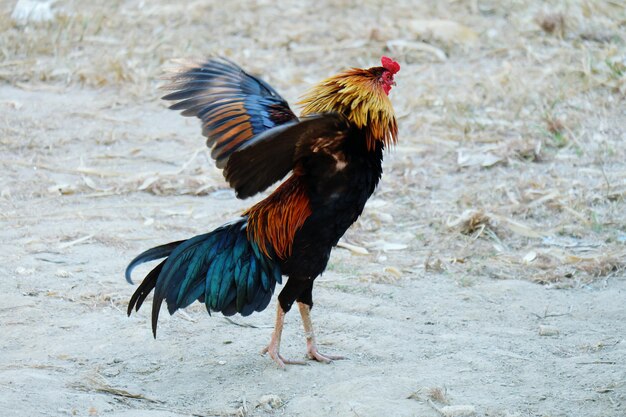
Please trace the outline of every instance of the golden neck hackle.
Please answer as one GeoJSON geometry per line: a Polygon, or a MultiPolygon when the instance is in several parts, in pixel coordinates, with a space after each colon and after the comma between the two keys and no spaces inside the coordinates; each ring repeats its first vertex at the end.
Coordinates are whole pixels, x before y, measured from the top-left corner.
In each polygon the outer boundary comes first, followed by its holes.
{"type": "Polygon", "coordinates": [[[303,116],[319,113],[325,113],[332,112],[341,114],[359,128],[365,128],[367,146],[369,150],[373,150],[378,142],[382,142],[386,147],[396,143],[398,130],[393,108],[387,95],[379,84],[377,79],[369,70],[354,68],[329,78],[310,89],[297,104],[303,106],[301,114],[303,116]]]}

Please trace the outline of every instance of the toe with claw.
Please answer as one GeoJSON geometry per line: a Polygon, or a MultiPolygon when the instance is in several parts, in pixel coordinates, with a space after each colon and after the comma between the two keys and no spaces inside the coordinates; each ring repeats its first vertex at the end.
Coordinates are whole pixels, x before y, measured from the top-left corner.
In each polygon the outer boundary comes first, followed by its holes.
{"type": "Polygon", "coordinates": [[[307,339],[307,355],[309,359],[328,364],[335,360],[342,360],[346,359],[344,356],[330,355],[320,353],[317,348],[316,344],[307,339]]]}

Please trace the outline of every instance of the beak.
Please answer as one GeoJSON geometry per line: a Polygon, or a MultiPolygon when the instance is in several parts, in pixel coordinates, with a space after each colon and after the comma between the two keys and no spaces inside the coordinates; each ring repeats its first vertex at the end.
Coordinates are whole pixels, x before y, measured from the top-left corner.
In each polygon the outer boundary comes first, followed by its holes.
{"type": "Polygon", "coordinates": [[[392,84],[393,87],[394,85],[394,87],[398,84],[394,81],[392,84]]]}

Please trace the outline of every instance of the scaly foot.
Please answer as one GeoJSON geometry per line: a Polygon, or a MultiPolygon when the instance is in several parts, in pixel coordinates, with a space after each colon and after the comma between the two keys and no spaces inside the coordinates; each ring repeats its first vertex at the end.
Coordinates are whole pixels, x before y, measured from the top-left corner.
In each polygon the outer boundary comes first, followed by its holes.
{"type": "Polygon", "coordinates": [[[278,345],[272,340],[268,346],[264,348],[261,352],[262,355],[268,354],[281,369],[286,370],[286,366],[284,366],[288,364],[301,365],[307,365],[306,361],[293,360],[285,358],[280,354],[278,349],[278,345]]]}
{"type": "Polygon", "coordinates": [[[261,352],[262,355],[268,354],[281,369],[286,370],[286,364],[292,364],[303,365],[308,364],[304,361],[297,361],[284,358],[279,352],[283,327],[284,323],[285,313],[278,302],[277,309],[276,321],[270,342],[261,352]]]}

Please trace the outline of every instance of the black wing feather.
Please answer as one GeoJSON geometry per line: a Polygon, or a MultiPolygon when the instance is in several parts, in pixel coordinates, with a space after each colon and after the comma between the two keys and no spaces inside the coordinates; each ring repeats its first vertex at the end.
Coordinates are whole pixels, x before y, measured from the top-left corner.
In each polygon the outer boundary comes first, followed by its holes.
{"type": "Polygon", "coordinates": [[[296,153],[298,149],[305,148],[313,141],[319,138],[336,136],[340,132],[344,133],[350,129],[348,122],[341,115],[328,113],[308,117],[279,126],[255,137],[231,154],[224,169],[224,175],[228,182],[235,190],[239,198],[247,198],[265,189],[282,178],[291,171],[296,161],[296,153]]]}

